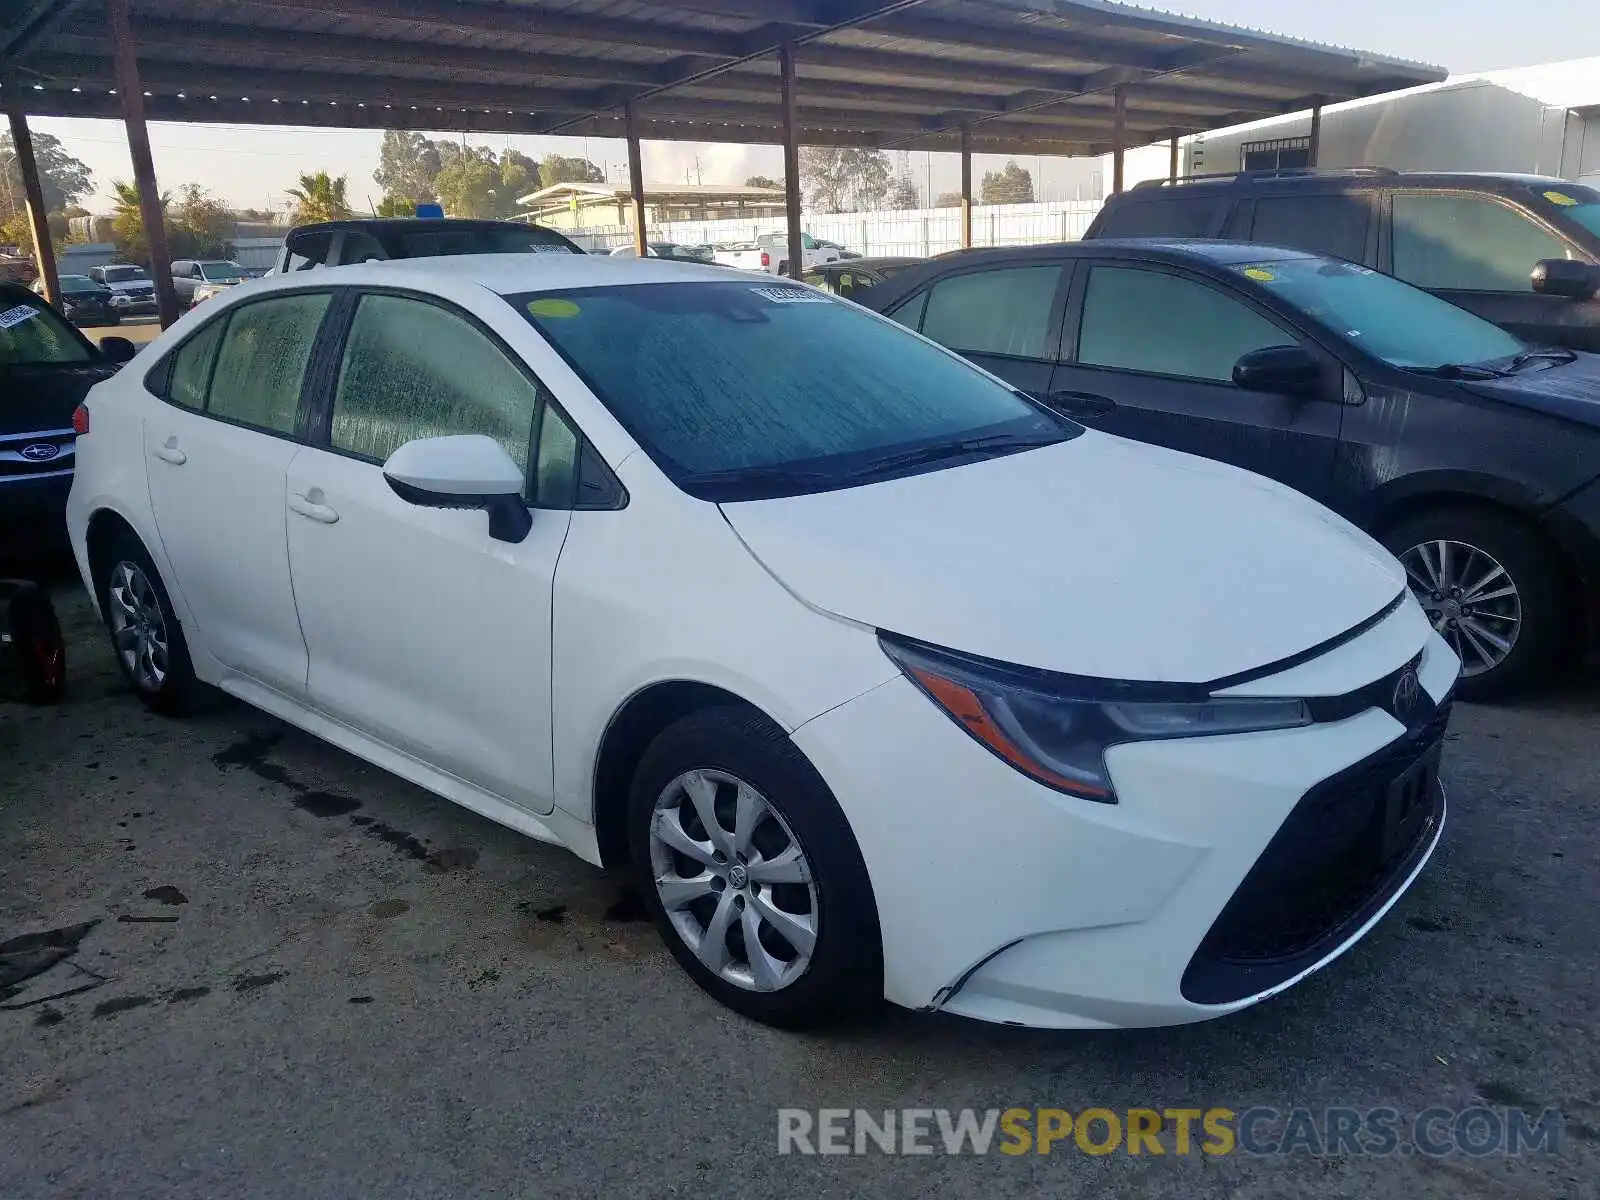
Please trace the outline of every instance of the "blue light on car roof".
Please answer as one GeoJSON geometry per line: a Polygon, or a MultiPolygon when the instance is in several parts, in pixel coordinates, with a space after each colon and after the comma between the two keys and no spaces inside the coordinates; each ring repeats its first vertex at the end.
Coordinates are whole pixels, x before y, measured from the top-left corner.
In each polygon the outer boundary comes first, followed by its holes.
{"type": "Polygon", "coordinates": [[[436,203],[417,203],[415,210],[415,216],[419,218],[442,219],[445,215],[442,206],[436,203]]]}

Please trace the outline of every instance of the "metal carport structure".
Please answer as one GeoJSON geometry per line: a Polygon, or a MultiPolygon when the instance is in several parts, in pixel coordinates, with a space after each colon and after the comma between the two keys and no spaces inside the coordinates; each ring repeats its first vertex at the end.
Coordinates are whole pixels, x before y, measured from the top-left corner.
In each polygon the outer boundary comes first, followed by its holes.
{"type": "MultiPolygon", "coordinates": [[[[1439,80],[1440,68],[1097,0],[384,0],[139,0],[136,13],[130,0],[13,0],[0,20],[0,86],[29,191],[41,271],[54,295],[54,266],[27,144],[26,115],[124,119],[154,265],[168,260],[146,120],[626,138],[638,238],[645,238],[640,139],[783,145],[791,262],[800,262],[799,144],[960,151],[964,242],[971,244],[971,153],[1114,154],[1114,189],[1121,189],[1123,149],[1171,139],[1192,133],[1439,80]]],[[[170,279],[154,269],[164,325],[176,317],[170,279]]]]}

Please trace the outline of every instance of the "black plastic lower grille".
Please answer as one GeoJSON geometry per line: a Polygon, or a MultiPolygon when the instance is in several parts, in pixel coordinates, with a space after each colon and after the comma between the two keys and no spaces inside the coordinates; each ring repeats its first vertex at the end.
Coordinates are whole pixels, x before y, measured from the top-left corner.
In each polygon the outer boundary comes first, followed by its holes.
{"type": "Polygon", "coordinates": [[[1412,807],[1407,820],[1397,826],[1391,808],[1391,786],[1422,760],[1436,757],[1450,718],[1448,704],[1423,725],[1362,762],[1319,784],[1299,801],[1212,926],[1186,970],[1181,990],[1194,1003],[1225,1003],[1266,989],[1295,975],[1334,949],[1393,894],[1425,851],[1443,811],[1443,794],[1434,773],[1412,789],[1416,794],[1400,798],[1412,807]]]}

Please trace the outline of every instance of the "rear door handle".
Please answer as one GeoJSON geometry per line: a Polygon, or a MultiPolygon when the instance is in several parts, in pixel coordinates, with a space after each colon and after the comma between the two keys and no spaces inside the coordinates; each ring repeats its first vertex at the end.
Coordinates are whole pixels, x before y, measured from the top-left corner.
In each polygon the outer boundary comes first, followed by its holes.
{"type": "Polygon", "coordinates": [[[1087,418],[1108,415],[1116,409],[1117,405],[1111,398],[1096,394],[1076,391],[1052,391],[1045,398],[1047,404],[1072,416],[1087,418]]]}
{"type": "Polygon", "coordinates": [[[179,448],[176,436],[169,436],[163,444],[154,450],[155,455],[164,461],[173,465],[183,465],[187,460],[187,454],[179,448]]]}
{"type": "Polygon", "coordinates": [[[325,498],[321,488],[312,488],[303,494],[291,493],[288,500],[288,506],[292,511],[309,519],[325,524],[333,524],[339,520],[338,512],[324,502],[325,498]]]}

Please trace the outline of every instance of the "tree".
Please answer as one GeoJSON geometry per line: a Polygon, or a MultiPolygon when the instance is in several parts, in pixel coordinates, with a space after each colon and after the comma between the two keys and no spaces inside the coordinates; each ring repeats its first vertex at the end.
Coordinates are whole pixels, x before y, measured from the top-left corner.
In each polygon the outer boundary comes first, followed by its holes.
{"type": "Polygon", "coordinates": [[[764,188],[778,190],[782,190],[784,186],[783,182],[763,175],[754,175],[745,179],[744,186],[751,188],[764,188]]]}
{"type": "Polygon", "coordinates": [[[999,172],[985,172],[980,184],[980,197],[983,204],[1004,204],[1031,203],[1034,199],[1034,189],[1031,173],[1021,167],[1013,160],[1009,160],[999,172]]]}
{"type": "Polygon", "coordinates": [[[231,253],[231,242],[237,219],[228,207],[199,184],[190,183],[179,189],[178,197],[170,212],[169,247],[174,258],[199,258],[228,257],[231,253]]]}
{"type": "Polygon", "coordinates": [[[539,166],[540,187],[545,187],[564,182],[604,183],[606,178],[599,167],[585,159],[574,157],[568,157],[553,153],[545,156],[539,166]]]}
{"type": "Polygon", "coordinates": [[[541,167],[537,162],[519,151],[508,148],[502,153],[499,164],[500,181],[496,193],[498,216],[508,217],[520,210],[518,198],[537,190],[541,185],[541,167]]]}
{"type": "Polygon", "coordinates": [[[292,219],[297,225],[346,218],[352,214],[346,196],[347,176],[332,177],[327,171],[319,171],[313,174],[300,174],[298,186],[288,189],[288,195],[296,203],[292,219]]]}
{"type": "Polygon", "coordinates": [[[858,148],[804,146],[800,150],[800,176],[808,207],[822,213],[871,210],[883,206],[888,196],[892,175],[889,159],[882,151],[858,148]]]}
{"type": "Polygon", "coordinates": [[[500,183],[500,173],[492,151],[459,155],[456,161],[444,167],[434,181],[437,194],[447,213],[455,217],[486,218],[496,216],[498,212],[497,189],[500,183]]]}
{"type": "MultiPolygon", "coordinates": [[[[114,212],[112,227],[113,239],[118,251],[118,257],[127,261],[147,264],[157,270],[157,264],[150,263],[150,254],[137,187],[128,181],[114,180],[113,184],[114,212]]],[[[172,202],[171,192],[160,193],[159,200],[164,220],[172,202]]],[[[168,264],[160,264],[160,269],[164,269],[168,264]]]]}
{"type": "Polygon", "coordinates": [[[414,215],[416,202],[407,197],[385,195],[377,205],[376,215],[380,217],[408,217],[414,215]]]}
{"type": "Polygon", "coordinates": [[[947,191],[939,194],[934,201],[932,207],[937,208],[950,208],[961,207],[962,197],[959,191],[947,191]]]}
{"type": "MultiPolygon", "coordinates": [[[[40,177],[40,186],[47,213],[57,213],[74,204],[93,191],[92,172],[85,164],[65,152],[58,138],[36,131],[31,133],[31,141],[40,177]]],[[[25,192],[17,157],[9,133],[0,133],[0,223],[8,222],[19,213],[26,213],[25,192]]]]}
{"type": "Polygon", "coordinates": [[[434,180],[442,169],[439,145],[419,133],[406,131],[386,130],[383,135],[380,151],[380,166],[373,176],[386,195],[407,199],[413,206],[417,202],[431,202],[435,200],[434,180]]]}
{"type": "Polygon", "coordinates": [[[897,175],[891,182],[886,199],[887,207],[898,210],[918,209],[920,202],[919,193],[914,183],[906,175],[897,175]]]}

